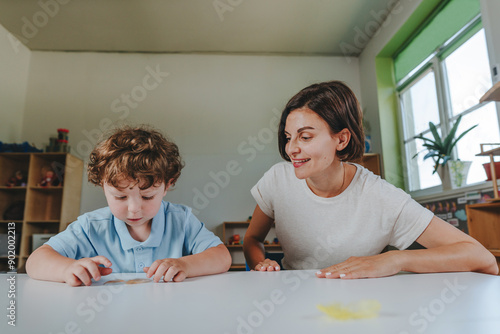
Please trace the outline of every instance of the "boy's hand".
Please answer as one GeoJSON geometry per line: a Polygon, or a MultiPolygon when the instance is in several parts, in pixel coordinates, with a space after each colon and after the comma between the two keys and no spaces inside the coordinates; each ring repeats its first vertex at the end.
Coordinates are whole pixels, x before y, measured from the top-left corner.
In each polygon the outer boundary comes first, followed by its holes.
{"type": "Polygon", "coordinates": [[[64,274],[64,281],[71,286],[79,286],[83,284],[87,286],[91,285],[91,281],[92,277],[96,282],[103,276],[111,274],[112,270],[111,268],[112,263],[106,257],[102,256],[97,256],[90,258],[83,258],[74,262],[65,269],[64,274]],[[99,264],[102,264],[108,268],[100,267],[99,264]]]}
{"type": "Polygon", "coordinates": [[[263,260],[265,261],[260,262],[255,266],[254,270],[259,271],[280,271],[280,267],[278,263],[276,261],[268,259],[263,260]]]}
{"type": "Polygon", "coordinates": [[[171,280],[175,282],[180,282],[184,280],[188,276],[187,269],[187,265],[182,258],[177,259],[171,258],[165,258],[167,259],[158,260],[154,261],[152,265],[148,267],[143,268],[144,272],[146,272],[146,276],[149,278],[154,275],[153,282],[159,282],[163,276],[163,282],[167,282],[171,280]]]}

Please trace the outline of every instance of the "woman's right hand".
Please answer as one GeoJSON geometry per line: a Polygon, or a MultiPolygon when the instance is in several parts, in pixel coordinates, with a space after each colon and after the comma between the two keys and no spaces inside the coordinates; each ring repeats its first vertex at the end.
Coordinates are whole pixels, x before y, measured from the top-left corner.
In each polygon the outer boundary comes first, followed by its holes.
{"type": "Polygon", "coordinates": [[[280,271],[280,269],[281,269],[279,265],[276,261],[272,260],[266,258],[265,260],[260,262],[255,266],[254,270],[257,271],[280,271]]]}

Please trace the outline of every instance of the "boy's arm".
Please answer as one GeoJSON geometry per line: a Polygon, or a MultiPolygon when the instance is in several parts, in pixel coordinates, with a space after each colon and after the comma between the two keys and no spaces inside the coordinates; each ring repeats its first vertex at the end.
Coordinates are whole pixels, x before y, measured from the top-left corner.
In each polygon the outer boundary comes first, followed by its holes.
{"type": "Polygon", "coordinates": [[[232,261],[228,250],[222,243],[220,245],[206,249],[206,250],[200,253],[186,256],[176,259],[170,258],[154,261],[151,267],[144,268],[148,278],[152,277],[154,274],[154,281],[159,282],[163,275],[165,283],[171,280],[177,282],[182,281],[187,277],[191,277],[221,273],[226,272],[230,267],[232,261]]]}
{"type": "Polygon", "coordinates": [[[98,256],[90,258],[85,258],[78,260],[71,259],[61,255],[49,245],[42,245],[31,254],[28,259],[26,265],[27,274],[34,279],[53,281],[60,282],[64,282],[72,286],[78,286],[82,284],[87,285],[91,285],[91,279],[99,280],[102,275],[107,275],[112,272],[112,268],[107,268],[99,267],[99,263],[109,267],[111,267],[111,262],[103,256],[98,256]]]}

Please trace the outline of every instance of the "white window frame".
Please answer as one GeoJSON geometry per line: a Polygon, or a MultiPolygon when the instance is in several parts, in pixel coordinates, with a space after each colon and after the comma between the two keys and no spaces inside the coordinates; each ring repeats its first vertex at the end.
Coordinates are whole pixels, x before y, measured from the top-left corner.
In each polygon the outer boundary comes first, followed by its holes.
{"type": "MultiPolygon", "coordinates": [[[[433,187],[417,190],[410,190],[410,178],[415,182],[419,182],[419,177],[418,172],[415,166],[415,159],[407,159],[406,144],[411,140],[415,141],[415,135],[430,133],[429,129],[420,133],[416,134],[410,139],[406,139],[404,134],[405,128],[403,112],[403,107],[401,95],[408,91],[415,84],[431,71],[434,71],[439,117],[440,120],[436,127],[441,129],[443,136],[447,135],[450,129],[450,124],[456,120],[460,115],[464,116],[486,105],[488,102],[479,103],[465,110],[454,116],[449,115],[445,110],[451,110],[451,101],[444,60],[439,59],[440,55],[469,31],[474,26],[482,19],[479,14],[458,32],[447,41],[406,76],[396,84],[398,96],[398,117],[400,133],[401,151],[405,189],[414,197],[429,195],[442,192],[440,185],[433,187]],[[413,170],[410,176],[407,170],[413,170]]],[[[486,181],[475,184],[480,188],[484,188],[492,183],[486,181]]],[[[500,108],[496,108],[498,125],[500,130],[500,108]]],[[[452,153],[453,160],[457,154],[455,147],[452,153]]],[[[464,189],[459,191],[463,193],[464,189]]]]}

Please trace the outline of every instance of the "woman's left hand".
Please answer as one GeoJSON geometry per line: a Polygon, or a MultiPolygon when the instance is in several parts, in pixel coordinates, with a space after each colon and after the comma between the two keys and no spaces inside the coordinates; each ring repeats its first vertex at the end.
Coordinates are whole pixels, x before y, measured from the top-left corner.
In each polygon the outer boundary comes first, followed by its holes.
{"type": "Polygon", "coordinates": [[[370,278],[390,276],[399,272],[401,268],[397,260],[400,251],[391,251],[373,256],[357,257],[351,257],[345,261],[335,265],[328,267],[317,272],[316,276],[320,278],[338,278],[347,279],[370,278]]]}

